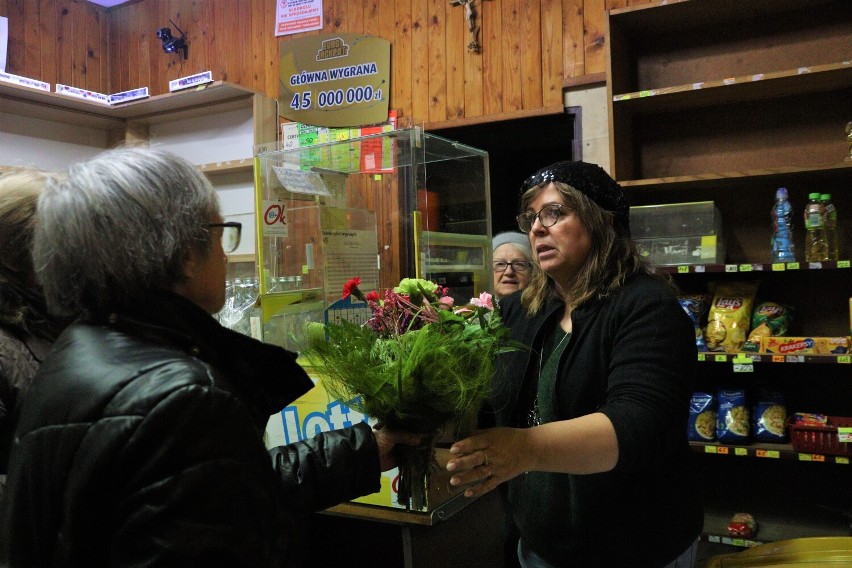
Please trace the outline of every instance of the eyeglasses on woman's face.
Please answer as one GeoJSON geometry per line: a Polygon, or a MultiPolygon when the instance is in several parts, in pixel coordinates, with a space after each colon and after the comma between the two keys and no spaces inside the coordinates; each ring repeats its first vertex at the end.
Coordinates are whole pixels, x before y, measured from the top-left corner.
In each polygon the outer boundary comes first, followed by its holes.
{"type": "Polygon", "coordinates": [[[565,214],[565,206],[558,204],[547,204],[540,211],[536,212],[528,211],[517,216],[516,219],[520,230],[526,233],[530,232],[537,218],[543,227],[550,227],[557,223],[565,214]]]}
{"type": "Polygon", "coordinates": [[[223,251],[226,253],[233,253],[238,247],[241,240],[241,234],[242,224],[238,222],[225,222],[221,223],[209,223],[204,226],[207,228],[222,228],[221,240],[223,251]]]}
{"type": "Polygon", "coordinates": [[[496,273],[503,273],[511,267],[514,272],[519,273],[525,273],[529,271],[531,267],[530,263],[523,261],[514,261],[510,262],[502,261],[495,261],[493,264],[493,271],[496,273]]]}

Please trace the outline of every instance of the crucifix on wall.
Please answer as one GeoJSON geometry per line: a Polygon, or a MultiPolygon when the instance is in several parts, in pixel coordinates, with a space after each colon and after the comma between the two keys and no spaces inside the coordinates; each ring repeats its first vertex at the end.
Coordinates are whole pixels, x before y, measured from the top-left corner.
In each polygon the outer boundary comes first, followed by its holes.
{"type": "Polygon", "coordinates": [[[478,40],[479,26],[476,21],[477,15],[473,7],[474,0],[450,0],[450,4],[454,6],[463,6],[465,10],[465,19],[467,23],[471,39],[467,46],[469,51],[476,53],[480,52],[481,46],[478,40]]]}

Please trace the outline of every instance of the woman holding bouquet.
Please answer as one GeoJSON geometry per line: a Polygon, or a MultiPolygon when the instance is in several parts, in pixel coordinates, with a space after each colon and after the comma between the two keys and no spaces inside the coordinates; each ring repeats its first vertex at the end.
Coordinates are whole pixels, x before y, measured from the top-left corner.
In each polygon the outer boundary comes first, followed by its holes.
{"type": "Polygon", "coordinates": [[[523,183],[519,227],[528,234],[535,261],[539,267],[528,287],[501,300],[502,315],[514,338],[531,349],[506,353],[499,358],[491,402],[497,427],[484,430],[454,444],[448,465],[454,485],[472,484],[464,494],[475,497],[505,484],[509,509],[520,534],[518,557],[522,567],[597,566],[692,567],[704,518],[685,428],[697,357],[691,323],[676,300],[674,289],[641,258],[629,232],[629,209],[621,187],[598,166],[582,162],[559,162],[537,172],[523,183]]]}
{"type": "Polygon", "coordinates": [[[314,386],[296,360],[295,354],[226,329],[212,317],[224,304],[227,255],[239,245],[241,225],[222,220],[215,188],[190,162],[161,149],[114,149],[71,167],[65,180],[50,183],[39,199],[33,256],[51,313],[80,317],[60,334],[24,399],[11,451],[7,490],[0,514],[0,566],[211,566],[280,567],[292,563],[295,517],[380,489],[380,471],[395,466],[391,450],[397,441],[416,445],[422,436],[371,429],[365,422],[267,451],[262,438],[269,417],[314,386]]]}

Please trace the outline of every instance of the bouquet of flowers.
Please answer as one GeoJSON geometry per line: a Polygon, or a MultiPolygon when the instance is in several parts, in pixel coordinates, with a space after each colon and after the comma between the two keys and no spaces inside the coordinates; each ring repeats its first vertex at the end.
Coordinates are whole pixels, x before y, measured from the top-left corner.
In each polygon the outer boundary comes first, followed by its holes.
{"type": "Polygon", "coordinates": [[[324,386],[331,396],[347,402],[351,407],[394,429],[425,434],[423,443],[416,447],[400,446],[395,451],[399,469],[398,502],[408,508],[421,511],[426,503],[429,473],[437,464],[434,458],[434,441],[441,429],[451,424],[471,425],[489,391],[495,355],[517,348],[493,307],[491,295],[485,292],[464,306],[455,306],[446,289],[430,281],[421,279],[403,279],[398,286],[380,296],[375,290],[364,295],[358,287],[360,279],[355,277],[344,286],[343,297],[352,296],[367,303],[373,315],[363,326],[345,321],[325,326],[325,337],[314,339],[304,354],[324,364],[323,377],[324,386]]]}

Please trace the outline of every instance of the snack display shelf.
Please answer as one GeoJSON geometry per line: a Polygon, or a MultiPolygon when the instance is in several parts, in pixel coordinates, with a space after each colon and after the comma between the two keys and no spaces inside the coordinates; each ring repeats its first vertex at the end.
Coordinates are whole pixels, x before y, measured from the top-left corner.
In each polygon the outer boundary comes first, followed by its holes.
{"type": "Polygon", "coordinates": [[[707,508],[705,512],[704,529],[702,533],[702,539],[708,542],[738,547],[748,548],[762,544],[792,538],[803,538],[819,536],[849,536],[849,531],[843,525],[824,518],[821,513],[803,513],[802,517],[794,521],[788,516],[774,512],[764,510],[754,516],[758,526],[756,532],[751,538],[732,536],[727,532],[727,524],[731,518],[733,509],[725,509],[707,508]]]}
{"type": "Polygon", "coordinates": [[[852,354],[826,355],[793,354],[789,355],[780,354],[738,353],[704,352],[699,352],[697,358],[700,363],[731,363],[735,365],[743,365],[747,367],[735,368],[734,372],[749,372],[747,366],[754,363],[796,363],[819,364],[852,364],[852,354]]]}
{"type": "Polygon", "coordinates": [[[791,444],[761,443],[756,443],[748,445],[741,445],[721,444],[713,442],[701,442],[691,441],[690,445],[694,453],[727,457],[786,460],[829,464],[850,465],[850,456],[814,454],[795,451],[791,444]]]}
{"type": "Polygon", "coordinates": [[[728,273],[777,272],[813,270],[824,270],[849,269],[852,265],[852,260],[844,259],[835,261],[807,262],[772,263],[739,263],[717,264],[686,264],[667,266],[658,266],[657,270],[664,273],[677,274],[728,273]]]}

